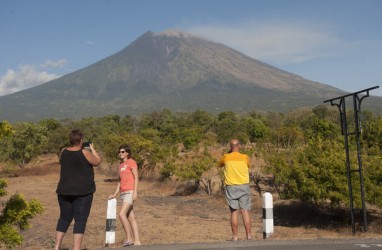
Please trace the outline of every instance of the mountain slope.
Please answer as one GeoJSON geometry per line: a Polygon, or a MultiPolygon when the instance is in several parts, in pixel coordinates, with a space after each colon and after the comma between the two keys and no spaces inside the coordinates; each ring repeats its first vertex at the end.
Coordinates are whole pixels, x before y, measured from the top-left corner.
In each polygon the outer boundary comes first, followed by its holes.
{"type": "MultiPolygon", "coordinates": [[[[249,57],[226,46],[186,33],[172,30],[159,33],[147,32],[121,51],[85,68],[38,86],[6,96],[0,97],[0,119],[14,121],[38,120],[45,118],[79,118],[89,116],[99,116],[108,114],[131,115],[160,110],[167,108],[173,111],[190,111],[201,109],[214,113],[229,110],[240,112],[255,110],[283,112],[300,107],[322,105],[324,100],[345,94],[344,92],[330,86],[311,81],[271,66],[249,57]]],[[[382,107],[381,97],[377,106],[382,107]]]]}

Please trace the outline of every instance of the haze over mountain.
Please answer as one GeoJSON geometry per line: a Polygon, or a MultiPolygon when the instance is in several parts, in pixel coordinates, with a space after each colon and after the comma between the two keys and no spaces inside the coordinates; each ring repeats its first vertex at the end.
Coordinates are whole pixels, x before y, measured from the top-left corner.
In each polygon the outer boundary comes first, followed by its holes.
{"type": "MultiPolygon", "coordinates": [[[[345,94],[345,92],[330,86],[305,79],[249,57],[222,44],[182,32],[169,30],[159,33],[147,32],[121,51],[87,67],[57,79],[35,87],[8,95],[0,98],[0,119],[12,121],[34,121],[46,118],[76,118],[117,114],[122,116],[139,114],[166,109],[176,112],[200,109],[214,113],[230,110],[235,112],[260,111],[284,112],[301,107],[312,107],[322,104],[324,100],[345,94]]],[[[382,107],[382,98],[373,97],[371,109],[382,107]]]]}

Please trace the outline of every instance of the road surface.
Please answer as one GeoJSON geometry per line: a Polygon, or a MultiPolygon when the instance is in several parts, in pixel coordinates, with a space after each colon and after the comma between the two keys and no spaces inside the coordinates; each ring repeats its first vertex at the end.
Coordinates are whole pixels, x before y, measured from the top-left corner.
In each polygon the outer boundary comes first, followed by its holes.
{"type": "Polygon", "coordinates": [[[159,244],[123,247],[105,247],[101,249],[126,249],[149,250],[190,250],[195,249],[199,250],[206,249],[242,250],[248,250],[252,249],[261,250],[303,250],[307,249],[312,250],[367,250],[378,249],[382,250],[382,238],[360,239],[350,238],[348,239],[323,239],[301,240],[271,240],[269,239],[257,241],[242,241],[232,242],[228,241],[224,242],[204,243],[159,244]]]}

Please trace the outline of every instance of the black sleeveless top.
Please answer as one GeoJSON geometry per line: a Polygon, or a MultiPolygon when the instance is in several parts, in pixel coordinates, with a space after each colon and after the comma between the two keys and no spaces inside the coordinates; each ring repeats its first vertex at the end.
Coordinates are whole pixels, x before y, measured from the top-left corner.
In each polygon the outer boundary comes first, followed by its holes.
{"type": "Polygon", "coordinates": [[[61,166],[60,178],[59,182],[57,186],[56,193],[60,195],[69,195],[78,196],[91,194],[95,192],[96,188],[94,180],[94,173],[93,166],[90,164],[81,150],[76,151],[72,151],[64,149],[61,154],[60,160],[61,166]]]}

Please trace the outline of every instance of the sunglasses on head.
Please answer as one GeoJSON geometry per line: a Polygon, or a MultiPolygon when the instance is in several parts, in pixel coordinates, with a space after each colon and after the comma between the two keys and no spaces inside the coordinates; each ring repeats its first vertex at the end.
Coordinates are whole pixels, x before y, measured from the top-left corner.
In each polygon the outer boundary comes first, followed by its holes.
{"type": "Polygon", "coordinates": [[[125,153],[127,152],[123,150],[119,150],[121,151],[118,151],[118,153],[125,153]]]}

